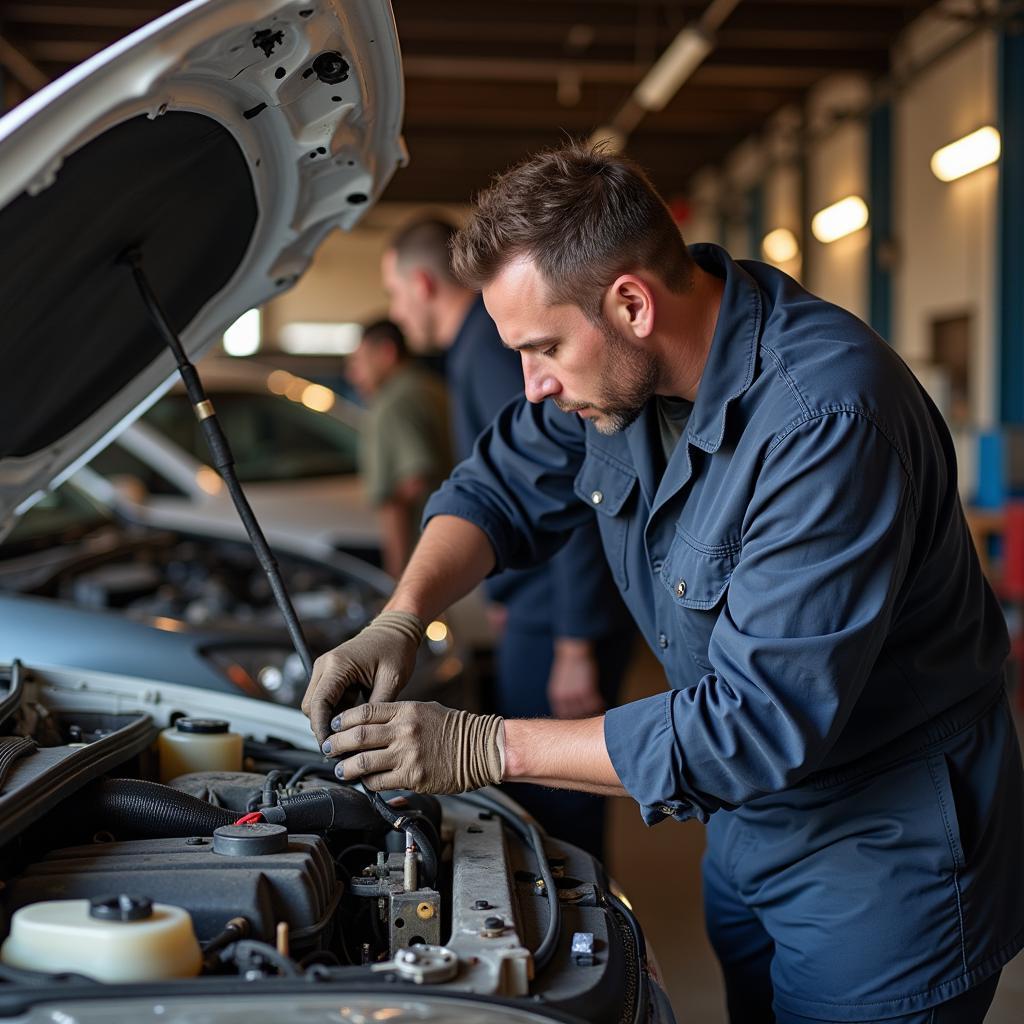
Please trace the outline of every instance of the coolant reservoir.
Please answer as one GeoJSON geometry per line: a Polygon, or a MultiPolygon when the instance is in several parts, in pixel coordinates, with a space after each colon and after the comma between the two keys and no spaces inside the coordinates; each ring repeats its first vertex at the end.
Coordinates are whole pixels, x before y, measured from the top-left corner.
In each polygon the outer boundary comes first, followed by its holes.
{"type": "Polygon", "coordinates": [[[202,957],[189,914],[182,908],[124,895],[91,900],[85,899],[39,902],[19,909],[12,917],[10,934],[0,949],[0,960],[10,966],[44,972],[75,972],[107,982],[134,982],[196,976],[201,970],[202,957]]]}
{"type": "Polygon", "coordinates": [[[160,733],[158,744],[161,782],[167,783],[182,774],[201,771],[240,771],[242,767],[243,740],[240,734],[230,732],[227,721],[184,717],[177,720],[174,725],[160,733]]]}

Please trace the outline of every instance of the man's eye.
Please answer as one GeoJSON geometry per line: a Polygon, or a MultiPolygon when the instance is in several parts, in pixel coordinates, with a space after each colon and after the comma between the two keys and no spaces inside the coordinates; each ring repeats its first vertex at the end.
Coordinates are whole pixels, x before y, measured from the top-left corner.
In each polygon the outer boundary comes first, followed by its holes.
{"type": "Polygon", "coordinates": [[[557,344],[551,346],[547,349],[543,350],[541,354],[547,357],[552,356],[558,348],[557,344]]]}

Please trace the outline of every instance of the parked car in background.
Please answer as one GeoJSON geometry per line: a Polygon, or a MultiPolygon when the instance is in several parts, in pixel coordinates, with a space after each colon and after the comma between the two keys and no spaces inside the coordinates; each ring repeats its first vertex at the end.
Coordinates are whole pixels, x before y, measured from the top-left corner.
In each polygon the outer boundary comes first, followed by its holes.
{"type": "MultiPolygon", "coordinates": [[[[380,538],[376,516],[366,497],[358,472],[358,446],[362,410],[323,387],[283,370],[267,369],[260,364],[222,358],[203,360],[200,370],[206,390],[231,442],[239,478],[267,534],[288,541],[316,542],[323,551],[339,550],[379,561],[380,538]]],[[[179,383],[91,461],[89,469],[115,484],[121,505],[134,506],[138,516],[155,525],[198,528],[214,532],[234,531],[239,519],[220,477],[209,464],[210,457],[203,434],[183,388],[179,383]]],[[[80,484],[96,493],[88,473],[79,474],[80,484]]]]}
{"type": "MultiPolygon", "coordinates": [[[[363,412],[358,406],[291,372],[237,359],[209,358],[200,364],[204,385],[232,443],[239,476],[264,531],[273,543],[285,545],[312,558],[329,559],[340,552],[379,565],[379,526],[357,472],[357,453],[363,412]]],[[[219,475],[212,467],[200,427],[182,386],[176,385],[75,476],[76,484],[100,501],[116,508],[126,517],[156,527],[229,537],[245,536],[236,511],[219,475]]],[[[493,632],[484,612],[482,592],[475,592],[452,607],[448,617],[463,646],[485,664],[493,647],[493,632]]]]}
{"type": "MultiPolygon", "coordinates": [[[[19,657],[39,665],[68,665],[249,695],[297,707],[306,688],[305,670],[289,639],[267,581],[247,539],[159,528],[128,521],[72,484],[64,484],[26,512],[0,546],[0,661],[19,657]]],[[[311,557],[279,540],[274,553],[314,655],[335,647],[358,632],[382,607],[394,584],[382,570],[336,551],[311,557]]],[[[472,707],[477,699],[469,662],[451,627],[442,619],[432,623],[411,684],[412,696],[472,707]]]]}

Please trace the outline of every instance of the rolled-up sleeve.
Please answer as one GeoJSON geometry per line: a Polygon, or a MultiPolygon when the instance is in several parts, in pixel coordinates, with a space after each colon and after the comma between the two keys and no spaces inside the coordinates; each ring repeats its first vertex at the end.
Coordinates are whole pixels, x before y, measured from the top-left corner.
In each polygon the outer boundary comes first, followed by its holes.
{"type": "Polygon", "coordinates": [[[616,772],[650,825],[668,816],[706,820],[710,814],[789,787],[820,766],[847,721],[886,639],[913,544],[918,502],[902,456],[878,425],[862,412],[842,410],[809,417],[774,439],[769,447],[743,522],[740,552],[707,649],[712,672],[692,684],[673,679],[674,690],[607,712],[605,738],[616,772]]]}
{"type": "Polygon", "coordinates": [[[493,574],[508,569],[532,567],[554,554],[575,527],[592,519],[593,514],[574,495],[573,482],[583,460],[585,445],[583,425],[574,414],[562,413],[549,402],[534,406],[520,397],[507,405],[478,439],[469,458],[458,465],[450,477],[427,503],[423,518],[424,525],[436,515],[454,515],[474,523],[487,535],[496,556],[493,574]]]}

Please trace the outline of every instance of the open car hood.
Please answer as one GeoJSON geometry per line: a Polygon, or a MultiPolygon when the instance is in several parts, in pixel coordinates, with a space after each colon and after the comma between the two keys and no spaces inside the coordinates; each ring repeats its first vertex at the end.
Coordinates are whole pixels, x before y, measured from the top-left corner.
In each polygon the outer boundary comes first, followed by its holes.
{"type": "Polygon", "coordinates": [[[377,0],[195,0],[146,26],[72,71],[0,119],[0,377],[0,530],[88,459],[167,389],[175,375],[174,361],[149,319],[124,255],[137,252],[145,274],[191,358],[196,358],[237,316],[294,284],[329,230],[350,228],[376,199],[406,155],[400,133],[404,83],[391,5],[377,0]]]}

